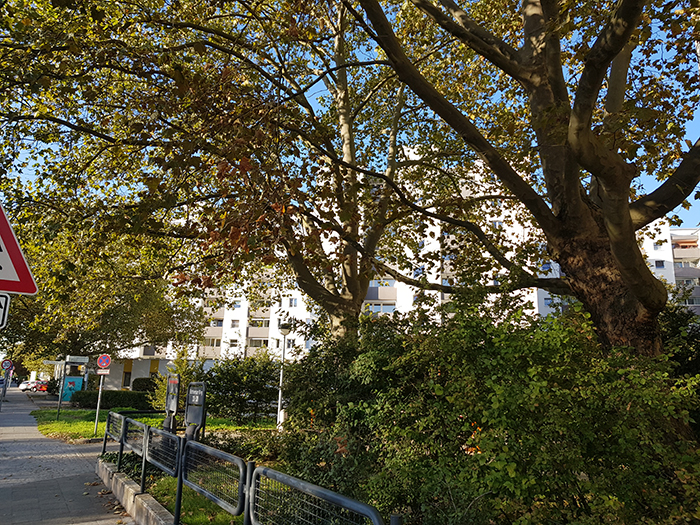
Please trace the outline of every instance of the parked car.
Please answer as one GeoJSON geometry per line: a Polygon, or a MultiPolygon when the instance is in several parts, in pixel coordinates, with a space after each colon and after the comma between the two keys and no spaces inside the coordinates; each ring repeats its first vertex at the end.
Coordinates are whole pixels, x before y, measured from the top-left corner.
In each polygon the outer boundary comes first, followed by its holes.
{"type": "Polygon", "coordinates": [[[33,392],[40,391],[47,391],[48,383],[47,381],[35,381],[31,388],[29,389],[33,392]]]}
{"type": "Polygon", "coordinates": [[[29,390],[32,392],[43,391],[47,391],[48,381],[23,381],[19,386],[20,390],[24,391],[29,390]]]}

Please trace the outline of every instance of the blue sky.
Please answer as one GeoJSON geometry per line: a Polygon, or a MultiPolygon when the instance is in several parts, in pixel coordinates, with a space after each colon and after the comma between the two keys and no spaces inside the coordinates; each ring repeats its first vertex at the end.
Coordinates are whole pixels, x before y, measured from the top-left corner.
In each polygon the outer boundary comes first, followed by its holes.
{"type": "MultiPolygon", "coordinates": [[[[689,199],[691,207],[688,211],[679,206],[674,212],[684,221],[681,227],[688,228],[692,228],[700,225],[700,201],[694,199],[695,191],[700,191],[700,186],[698,186],[689,199]]],[[[696,115],[694,120],[688,124],[686,138],[694,144],[700,137],[700,110],[696,115]]],[[[659,183],[653,180],[653,184],[648,186],[647,191],[653,190],[659,183]]]]}

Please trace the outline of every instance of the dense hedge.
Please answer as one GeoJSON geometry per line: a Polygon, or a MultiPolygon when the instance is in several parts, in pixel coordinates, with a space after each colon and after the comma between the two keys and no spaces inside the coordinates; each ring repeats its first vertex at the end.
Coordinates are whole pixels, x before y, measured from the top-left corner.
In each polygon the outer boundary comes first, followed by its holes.
{"type": "Polygon", "coordinates": [[[140,377],[132,380],[131,387],[132,391],[145,392],[154,392],[156,389],[156,384],[154,379],[150,377],[140,377]]]}
{"type": "MultiPolygon", "coordinates": [[[[146,397],[146,392],[141,392],[114,390],[103,390],[100,409],[108,409],[116,407],[131,407],[137,410],[149,410],[152,408],[146,397]]],[[[73,404],[79,408],[96,408],[99,391],[79,391],[74,393],[71,400],[73,404]]]]}
{"type": "Polygon", "coordinates": [[[530,319],[518,310],[490,312],[487,307],[466,305],[441,318],[417,310],[408,315],[367,319],[355,345],[324,344],[285,370],[285,394],[289,400],[284,446],[279,457],[287,473],[373,504],[385,514],[402,514],[407,525],[437,525],[467,523],[474,525],[531,525],[564,523],[584,525],[607,523],[656,525],[700,522],[700,448],[688,425],[690,411],[697,408],[700,376],[674,377],[674,364],[666,357],[646,358],[623,348],[607,349],[597,344],[590,317],[576,303],[560,318],[530,319]]]}

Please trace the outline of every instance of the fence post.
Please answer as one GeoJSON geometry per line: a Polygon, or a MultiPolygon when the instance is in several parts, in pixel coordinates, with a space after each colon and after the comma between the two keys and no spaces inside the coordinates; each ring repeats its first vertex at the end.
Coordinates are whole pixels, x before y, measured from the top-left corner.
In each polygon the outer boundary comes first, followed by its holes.
{"type": "Polygon", "coordinates": [[[177,470],[177,486],[176,499],[174,513],[174,525],[180,525],[180,518],[182,498],[183,484],[186,456],[185,450],[186,446],[186,439],[183,437],[179,437],[178,456],[176,460],[177,470]]]}
{"type": "Polygon", "coordinates": [[[119,442],[119,449],[117,467],[118,473],[121,469],[122,457],[123,453],[124,445],[128,425],[126,421],[126,418],[122,416],[122,423],[119,442]]]}
{"type": "Polygon", "coordinates": [[[147,453],[147,449],[149,440],[150,426],[146,425],[144,431],[144,435],[142,443],[142,466],[140,490],[141,494],[145,493],[146,469],[147,465],[147,461],[146,457],[147,453]]]}
{"type": "Polygon", "coordinates": [[[253,473],[256,467],[255,461],[248,461],[246,467],[246,482],[244,493],[245,500],[244,507],[244,518],[243,525],[251,525],[252,521],[252,512],[255,510],[251,508],[252,499],[254,494],[254,490],[252,486],[253,473]]]}
{"type": "Polygon", "coordinates": [[[107,442],[110,420],[111,412],[108,412],[107,419],[106,417],[105,433],[103,439],[103,441],[101,455],[104,455],[106,451],[107,442]]]}

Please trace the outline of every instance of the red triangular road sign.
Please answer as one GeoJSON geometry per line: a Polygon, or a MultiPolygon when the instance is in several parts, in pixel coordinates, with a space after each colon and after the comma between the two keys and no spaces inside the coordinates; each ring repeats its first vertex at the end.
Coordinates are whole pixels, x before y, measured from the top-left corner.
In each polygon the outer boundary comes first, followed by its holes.
{"type": "Polygon", "coordinates": [[[33,295],[37,293],[37,287],[25,258],[20,248],[15,235],[10,225],[4,210],[0,204],[0,292],[9,292],[33,295]]]}

